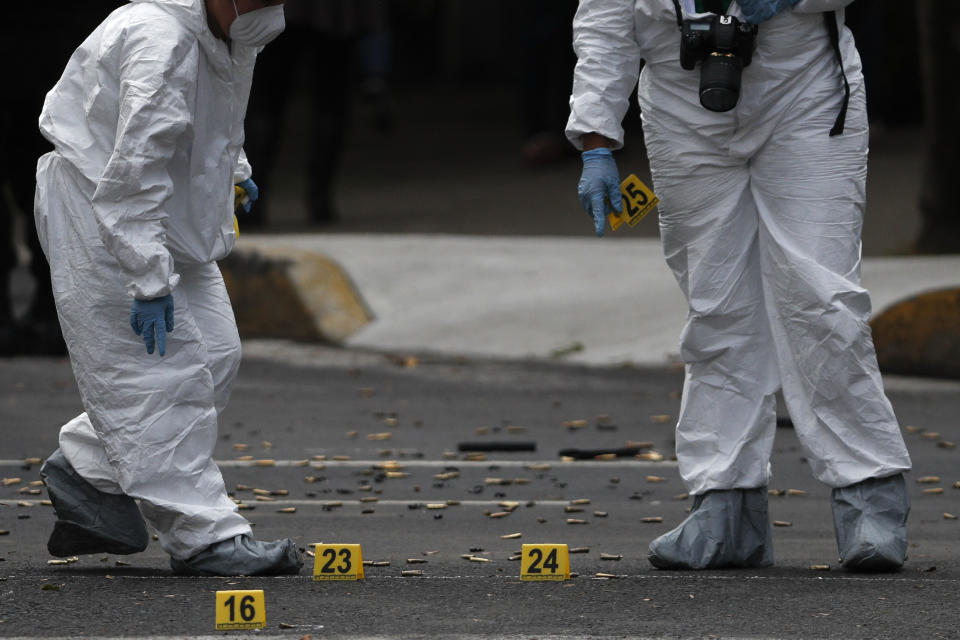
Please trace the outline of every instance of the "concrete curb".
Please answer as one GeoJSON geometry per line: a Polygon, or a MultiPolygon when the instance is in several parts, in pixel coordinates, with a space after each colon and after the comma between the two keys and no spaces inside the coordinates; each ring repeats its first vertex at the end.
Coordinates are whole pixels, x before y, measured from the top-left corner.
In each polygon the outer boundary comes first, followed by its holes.
{"type": "Polygon", "coordinates": [[[881,370],[888,373],[934,377],[960,378],[960,287],[927,292],[911,297],[888,308],[872,320],[873,337],[881,370]]]}
{"type": "Polygon", "coordinates": [[[312,342],[321,341],[340,345],[374,319],[373,315],[352,281],[339,264],[318,253],[286,247],[248,247],[240,245],[220,265],[235,312],[241,338],[276,338],[312,342]]]}

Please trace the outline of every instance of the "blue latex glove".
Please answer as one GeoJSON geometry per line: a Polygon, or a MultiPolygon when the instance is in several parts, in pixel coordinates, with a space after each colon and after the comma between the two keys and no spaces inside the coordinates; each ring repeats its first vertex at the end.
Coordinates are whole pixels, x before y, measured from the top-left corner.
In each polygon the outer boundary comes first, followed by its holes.
{"type": "Polygon", "coordinates": [[[245,190],[247,195],[248,200],[242,204],[245,212],[249,213],[252,207],[252,203],[259,199],[259,189],[255,182],[250,177],[237,185],[245,190]]]}
{"type": "Polygon", "coordinates": [[[619,172],[611,151],[605,147],[582,152],[583,168],[582,175],[578,185],[578,193],[581,205],[593,217],[596,235],[603,237],[607,214],[614,210],[620,213],[622,209],[619,172]]]}
{"type": "Polygon", "coordinates": [[[790,8],[799,3],[800,0],[737,0],[746,21],[752,24],[759,24],[771,18],[775,15],[786,9],[790,8]]]}
{"type": "Polygon", "coordinates": [[[130,315],[130,324],[136,335],[142,336],[148,354],[153,354],[155,346],[158,347],[159,355],[164,357],[166,346],[166,333],[174,331],[174,303],[172,295],[168,295],[148,300],[134,300],[130,315]]]}

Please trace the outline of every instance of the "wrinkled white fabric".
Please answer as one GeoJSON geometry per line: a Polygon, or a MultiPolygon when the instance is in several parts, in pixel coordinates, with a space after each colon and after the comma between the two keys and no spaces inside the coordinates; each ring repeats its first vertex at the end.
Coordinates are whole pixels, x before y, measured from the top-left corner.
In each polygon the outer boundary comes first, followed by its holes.
{"type": "Polygon", "coordinates": [[[820,10],[841,9],[848,1],[807,0],[761,25],[752,64],[744,70],[739,106],[727,113],[713,113],[701,107],[698,96],[699,70],[686,71],[679,66],[679,32],[672,0],[582,0],[574,24],[578,58],[567,135],[576,146],[584,133],[597,132],[623,145],[622,121],[642,58],[646,60],[638,90],[648,154],[659,205],[663,253],[689,302],[689,315],[680,341],[687,372],[676,437],[680,471],[691,493],[766,486],[775,428],[775,393],[780,387],[815,477],[836,488],[910,469],[910,460],[880,377],[869,327],[870,300],[860,283],[860,237],[864,209],[868,135],[860,61],[849,30],[842,29],[841,49],[852,92],[844,135],[829,137],[843,97],[840,69],[820,10]]]}
{"type": "Polygon", "coordinates": [[[48,95],[41,118],[41,131],[57,148],[38,162],[35,215],[42,246],[50,262],[54,295],[85,411],[61,430],[60,445],[69,462],[98,489],[139,498],[144,515],[159,532],[162,547],[176,558],[186,558],[214,543],[251,531],[227,495],[220,473],[212,459],[219,411],[225,406],[240,359],[240,343],[232,310],[216,261],[233,249],[233,184],[252,173],[242,153],[244,115],[257,51],[235,45],[232,51],[209,31],[203,0],[136,0],[112,13],[72,56],[61,80],[48,95]],[[176,329],[168,337],[166,357],[149,356],[127,322],[133,297],[150,298],[172,293],[176,308],[176,329]]]}

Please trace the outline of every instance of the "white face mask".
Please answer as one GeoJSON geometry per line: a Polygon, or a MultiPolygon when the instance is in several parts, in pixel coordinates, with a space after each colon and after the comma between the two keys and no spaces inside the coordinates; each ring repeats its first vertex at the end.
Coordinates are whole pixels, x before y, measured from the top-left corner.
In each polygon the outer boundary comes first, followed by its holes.
{"type": "Polygon", "coordinates": [[[232,41],[251,47],[263,47],[270,43],[284,31],[285,27],[284,5],[280,4],[261,8],[241,15],[239,11],[235,0],[233,0],[237,16],[230,28],[229,35],[232,41]]]}

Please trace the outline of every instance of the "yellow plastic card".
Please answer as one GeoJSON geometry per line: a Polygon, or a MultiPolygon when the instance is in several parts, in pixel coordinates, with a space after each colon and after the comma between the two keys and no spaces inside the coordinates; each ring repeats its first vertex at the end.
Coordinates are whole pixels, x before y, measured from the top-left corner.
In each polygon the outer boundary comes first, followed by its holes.
{"type": "Polygon", "coordinates": [[[523,544],[521,555],[521,580],[536,581],[563,581],[570,578],[569,552],[567,544],[523,544]]]}
{"type": "Polygon", "coordinates": [[[216,630],[240,630],[264,628],[266,624],[265,603],[264,592],[260,590],[229,590],[216,592],[216,614],[215,618],[216,630]]]}
{"type": "Polygon", "coordinates": [[[336,581],[359,580],[364,579],[364,574],[361,548],[360,544],[315,544],[315,561],[313,575],[313,581],[336,581]]]}
{"type": "Polygon", "coordinates": [[[612,229],[616,230],[625,222],[631,226],[635,226],[660,202],[649,187],[639,180],[636,175],[632,174],[621,183],[621,190],[623,211],[620,215],[614,212],[608,214],[608,220],[612,229]]]}

